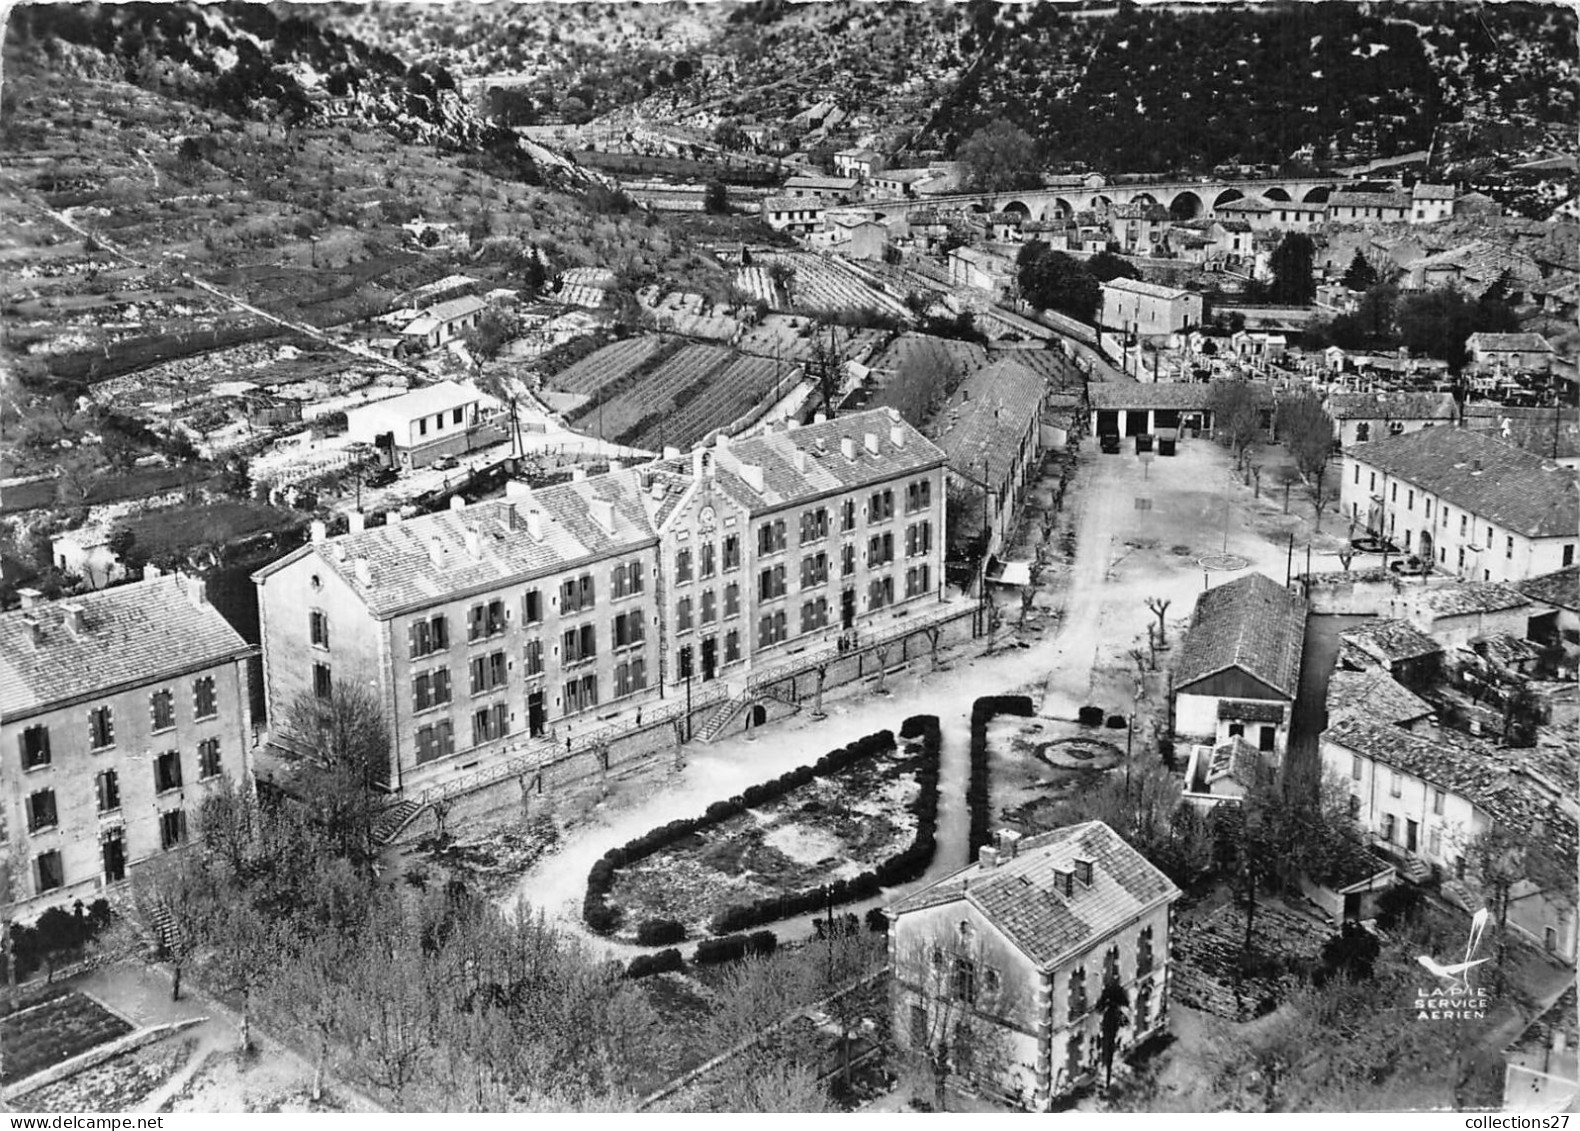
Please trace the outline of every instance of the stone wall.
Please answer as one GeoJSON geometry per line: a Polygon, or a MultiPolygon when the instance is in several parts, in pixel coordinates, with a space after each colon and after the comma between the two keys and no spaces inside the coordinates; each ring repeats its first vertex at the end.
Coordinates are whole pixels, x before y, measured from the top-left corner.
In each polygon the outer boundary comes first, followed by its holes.
{"type": "Polygon", "coordinates": [[[1370,569],[1296,576],[1296,580],[1304,585],[1311,612],[1321,614],[1338,614],[1391,616],[1394,602],[1402,588],[1400,579],[1387,570],[1370,569]]]}

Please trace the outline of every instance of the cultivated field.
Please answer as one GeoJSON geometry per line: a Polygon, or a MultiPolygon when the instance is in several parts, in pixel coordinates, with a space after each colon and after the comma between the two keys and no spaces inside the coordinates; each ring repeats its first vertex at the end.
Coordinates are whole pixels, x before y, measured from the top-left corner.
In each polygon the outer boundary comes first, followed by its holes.
{"type": "Polygon", "coordinates": [[[761,252],[754,266],[738,271],[736,283],[741,289],[772,308],[822,314],[873,312],[907,323],[912,321],[912,313],[904,303],[870,285],[847,265],[836,259],[807,252],[761,252]],[[794,272],[784,287],[775,286],[771,273],[776,264],[794,272]]]}

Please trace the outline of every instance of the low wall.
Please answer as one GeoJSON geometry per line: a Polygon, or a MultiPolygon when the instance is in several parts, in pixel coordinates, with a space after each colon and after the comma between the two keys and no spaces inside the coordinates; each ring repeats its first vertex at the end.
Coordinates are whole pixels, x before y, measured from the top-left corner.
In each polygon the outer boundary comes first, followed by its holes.
{"type": "Polygon", "coordinates": [[[1402,588],[1401,579],[1387,570],[1370,569],[1296,576],[1296,580],[1302,583],[1312,613],[1390,616],[1395,615],[1394,603],[1402,588]]]}

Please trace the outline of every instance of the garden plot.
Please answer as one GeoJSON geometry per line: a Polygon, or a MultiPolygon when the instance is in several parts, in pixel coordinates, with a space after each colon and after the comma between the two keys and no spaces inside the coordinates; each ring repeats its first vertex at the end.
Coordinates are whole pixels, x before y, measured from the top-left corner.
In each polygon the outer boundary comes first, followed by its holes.
{"type": "Polygon", "coordinates": [[[663,343],[663,339],[656,336],[643,336],[613,342],[547,379],[547,383],[566,393],[590,397],[600,390],[621,380],[655,355],[663,343]]]}
{"type": "Polygon", "coordinates": [[[989,723],[987,733],[990,767],[989,797],[992,810],[991,828],[998,828],[1006,819],[1029,834],[1058,827],[1057,811],[1061,803],[1095,786],[1108,772],[1123,767],[1126,732],[1092,728],[1059,720],[1001,715],[989,723]]]}
{"type": "Polygon", "coordinates": [[[25,1098],[25,1109],[48,1113],[94,1111],[132,1112],[146,1102],[190,1060],[198,1044],[195,1038],[159,1042],[114,1058],[30,1093],[25,1098]]]}
{"type": "Polygon", "coordinates": [[[818,778],[767,803],[692,834],[668,848],[619,870],[607,901],[620,909],[625,941],[634,941],[636,925],[648,919],[674,919],[684,924],[690,937],[706,936],[711,918],[727,907],[790,894],[865,872],[912,843],[918,820],[908,807],[921,792],[915,773],[917,759],[903,748],[862,760],[835,775],[818,778]]]}
{"type": "Polygon", "coordinates": [[[657,450],[669,444],[687,451],[714,430],[726,428],[755,408],[766,407],[765,402],[773,398],[776,389],[789,389],[791,379],[798,379],[799,367],[765,358],[740,356],[710,379],[705,395],[694,395],[675,411],[654,422],[626,442],[636,447],[657,450]]]}
{"type": "Polygon", "coordinates": [[[651,310],[659,326],[663,329],[692,337],[726,341],[734,337],[739,325],[728,304],[718,304],[701,294],[672,292],[659,297],[652,288],[645,288],[651,298],[639,296],[644,306],[651,310]]]}
{"type": "MultiPolygon", "coordinates": [[[[782,363],[804,362],[812,352],[815,334],[818,342],[827,345],[828,331],[810,319],[770,313],[760,324],[744,329],[735,344],[744,353],[771,358],[777,357],[782,363]]],[[[865,361],[890,336],[888,331],[847,327],[834,327],[834,347],[844,360],[865,361]]]]}
{"type": "MultiPolygon", "coordinates": [[[[794,274],[784,288],[787,302],[778,304],[780,310],[786,305],[795,310],[829,314],[874,311],[909,324],[913,319],[911,312],[903,302],[872,286],[851,268],[839,260],[804,252],[762,253],[758,257],[761,268],[772,269],[776,264],[788,267],[794,274]]],[[[737,283],[756,297],[760,297],[761,284],[758,280],[739,277],[737,283]]]]}
{"type": "Polygon", "coordinates": [[[43,1003],[17,1012],[0,1021],[0,1043],[4,1046],[5,1054],[0,1083],[14,1083],[52,1066],[131,1033],[134,1026],[84,994],[70,991],[43,1003]]]}
{"type": "Polygon", "coordinates": [[[1181,914],[1171,940],[1174,997],[1180,1004],[1233,1021],[1247,1021],[1268,1013],[1302,983],[1306,970],[1314,963],[1330,931],[1313,920],[1285,910],[1260,897],[1255,911],[1251,949],[1245,951],[1245,909],[1231,904],[1220,906],[1199,918],[1181,914]]]}
{"type": "Polygon", "coordinates": [[[714,379],[737,355],[728,346],[688,345],[660,364],[640,380],[595,407],[589,403],[578,411],[578,420],[598,437],[617,443],[629,444],[639,435],[657,435],[662,444],[679,444],[672,431],[661,425],[676,411],[711,389],[714,379]]]}

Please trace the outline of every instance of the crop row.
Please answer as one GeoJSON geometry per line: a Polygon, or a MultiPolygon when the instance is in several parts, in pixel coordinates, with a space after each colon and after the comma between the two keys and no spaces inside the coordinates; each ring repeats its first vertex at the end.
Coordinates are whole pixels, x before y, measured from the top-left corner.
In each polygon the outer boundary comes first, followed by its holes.
{"type": "Polygon", "coordinates": [[[777,382],[795,371],[793,365],[775,362],[768,358],[742,356],[708,379],[707,385],[681,404],[662,421],[651,424],[627,442],[638,447],[656,449],[667,444],[686,450],[715,430],[725,428],[772,394],[777,382]]]}
{"type": "MultiPolygon", "coordinates": [[[[725,367],[737,354],[726,346],[687,345],[644,377],[605,402],[601,414],[596,415],[598,435],[607,439],[635,435],[642,427],[667,417],[682,393],[709,380],[714,372],[725,367]]],[[[584,408],[581,414],[593,420],[594,414],[584,408]]]]}
{"type": "Polygon", "coordinates": [[[590,395],[623,377],[649,359],[659,349],[660,339],[653,337],[638,337],[613,342],[587,357],[576,362],[549,380],[552,385],[568,393],[590,395]]]}

